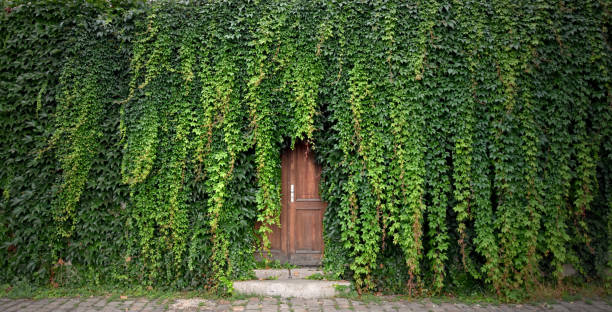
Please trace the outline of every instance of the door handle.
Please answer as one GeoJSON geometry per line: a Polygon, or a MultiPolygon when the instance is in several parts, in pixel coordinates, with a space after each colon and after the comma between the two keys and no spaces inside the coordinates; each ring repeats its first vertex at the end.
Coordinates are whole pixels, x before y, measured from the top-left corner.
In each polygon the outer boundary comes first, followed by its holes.
{"type": "Polygon", "coordinates": [[[294,202],[294,184],[291,184],[290,189],[290,201],[293,202],[294,202]]]}

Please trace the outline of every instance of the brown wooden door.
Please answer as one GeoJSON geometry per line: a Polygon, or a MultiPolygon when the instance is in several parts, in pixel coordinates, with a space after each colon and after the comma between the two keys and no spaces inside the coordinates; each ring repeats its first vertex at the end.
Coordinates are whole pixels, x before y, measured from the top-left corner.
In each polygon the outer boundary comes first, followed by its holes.
{"type": "Polygon", "coordinates": [[[272,257],[281,261],[299,265],[320,265],[323,249],[322,224],[326,203],[321,200],[319,193],[319,185],[321,169],[315,162],[313,151],[306,143],[296,143],[294,150],[288,150],[283,153],[281,161],[282,170],[282,195],[281,228],[274,227],[270,237],[272,257]]]}

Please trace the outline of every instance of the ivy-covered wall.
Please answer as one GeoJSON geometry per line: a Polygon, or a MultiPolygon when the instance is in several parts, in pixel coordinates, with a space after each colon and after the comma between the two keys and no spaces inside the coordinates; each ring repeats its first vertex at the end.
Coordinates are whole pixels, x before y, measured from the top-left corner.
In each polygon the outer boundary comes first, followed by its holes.
{"type": "Polygon", "coordinates": [[[611,1],[496,0],[440,1],[152,1],[91,1],[3,1],[0,17],[0,189],[0,282],[31,281],[41,283],[126,284],[231,290],[231,280],[249,276],[254,265],[253,253],[259,244],[269,245],[265,235],[280,218],[280,153],[298,140],[309,140],[323,169],[320,191],[329,204],[324,218],[325,269],[354,281],[358,291],[380,290],[416,294],[480,285],[504,295],[542,283],[560,283],[563,265],[570,262],[584,279],[602,278],[612,265],[612,166],[611,1]]]}

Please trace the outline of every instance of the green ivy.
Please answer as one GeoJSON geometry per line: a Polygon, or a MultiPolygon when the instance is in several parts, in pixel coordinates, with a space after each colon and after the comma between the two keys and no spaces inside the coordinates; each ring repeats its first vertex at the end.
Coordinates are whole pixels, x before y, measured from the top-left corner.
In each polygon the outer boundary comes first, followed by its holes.
{"type": "Polygon", "coordinates": [[[465,279],[510,297],[541,282],[561,283],[564,264],[571,263],[583,278],[601,277],[609,269],[612,232],[611,142],[612,94],[610,79],[610,4],[606,1],[581,2],[448,0],[428,1],[174,1],[3,2],[0,18],[0,158],[6,166],[0,173],[0,281],[11,282],[23,278],[40,282],[67,283],[64,272],[73,269],[72,281],[191,288],[202,287],[220,292],[232,292],[232,280],[250,276],[257,250],[269,257],[271,227],[281,225],[281,152],[307,140],[322,168],[320,194],[328,204],[324,219],[324,267],[338,277],[353,279],[358,291],[400,291],[410,294],[442,293],[465,279]]]}

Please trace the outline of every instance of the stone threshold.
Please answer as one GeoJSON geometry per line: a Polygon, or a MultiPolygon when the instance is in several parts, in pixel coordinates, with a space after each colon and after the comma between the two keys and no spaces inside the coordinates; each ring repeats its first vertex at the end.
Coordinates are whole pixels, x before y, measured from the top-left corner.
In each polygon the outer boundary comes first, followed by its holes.
{"type": "Polygon", "coordinates": [[[312,268],[296,268],[292,269],[277,269],[255,270],[256,280],[242,281],[234,281],[234,291],[239,294],[247,295],[264,296],[287,298],[302,298],[307,299],[330,298],[334,297],[340,294],[341,290],[349,287],[350,283],[345,281],[310,280],[306,278],[315,274],[323,274],[322,271],[312,268]]]}

